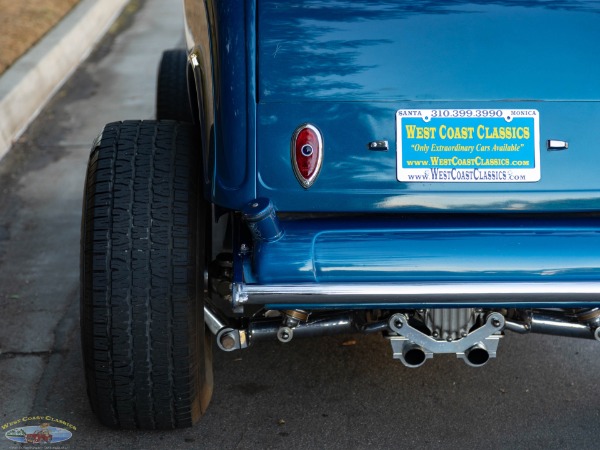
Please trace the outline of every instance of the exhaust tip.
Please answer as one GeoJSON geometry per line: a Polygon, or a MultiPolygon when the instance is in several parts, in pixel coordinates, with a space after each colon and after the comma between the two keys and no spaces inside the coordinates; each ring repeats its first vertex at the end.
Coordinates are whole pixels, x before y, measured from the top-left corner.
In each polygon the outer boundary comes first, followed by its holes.
{"type": "Polygon", "coordinates": [[[478,367],[482,366],[487,363],[490,358],[490,355],[487,349],[481,343],[472,347],[465,351],[465,362],[469,365],[473,367],[478,367]]]}
{"type": "Polygon", "coordinates": [[[402,353],[402,357],[401,359],[405,366],[412,368],[416,368],[422,366],[425,362],[427,358],[427,354],[425,352],[421,347],[417,346],[408,346],[402,353]]]}

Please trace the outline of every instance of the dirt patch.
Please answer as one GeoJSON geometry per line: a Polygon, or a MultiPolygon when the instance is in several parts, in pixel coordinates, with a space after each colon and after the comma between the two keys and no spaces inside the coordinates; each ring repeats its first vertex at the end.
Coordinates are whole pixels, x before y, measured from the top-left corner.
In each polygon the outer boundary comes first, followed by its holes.
{"type": "Polygon", "coordinates": [[[81,0],[0,0],[0,51],[0,75],[42,37],[81,0]]]}

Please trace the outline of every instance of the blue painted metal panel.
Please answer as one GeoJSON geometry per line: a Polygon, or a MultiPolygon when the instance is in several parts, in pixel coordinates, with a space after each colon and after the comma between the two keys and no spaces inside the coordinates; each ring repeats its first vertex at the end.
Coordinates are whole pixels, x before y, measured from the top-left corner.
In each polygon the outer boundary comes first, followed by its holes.
{"type": "MultiPolygon", "coordinates": [[[[525,2],[404,2],[369,0],[328,2],[215,0],[206,2],[210,11],[215,104],[214,143],[216,156],[213,200],[219,205],[237,210],[256,197],[268,197],[279,211],[392,213],[553,212],[600,211],[600,127],[600,60],[594,56],[600,35],[598,2],[551,2],[536,0],[525,2]],[[397,181],[396,110],[424,108],[462,108],[537,109],[540,115],[541,181],[533,183],[487,183],[483,185],[397,181]],[[313,122],[324,136],[324,165],[317,182],[307,191],[296,181],[290,159],[290,139],[298,124],[313,122]],[[554,152],[545,151],[546,139],[568,140],[569,150],[554,152]],[[388,151],[369,151],[367,143],[386,140],[390,143],[388,151]]],[[[246,283],[328,283],[421,280],[461,282],[495,280],[597,280],[600,225],[597,219],[511,220],[504,218],[455,219],[445,215],[435,219],[393,220],[376,215],[369,219],[285,221],[285,235],[276,242],[255,243],[251,266],[244,264],[246,283]]]]}
{"type": "Polygon", "coordinates": [[[375,220],[347,219],[283,221],[284,235],[279,241],[256,243],[253,266],[256,281],[260,284],[310,283],[411,282],[438,282],[577,281],[594,281],[600,279],[600,269],[597,256],[600,252],[600,223],[598,219],[550,220],[483,218],[458,219],[440,217],[436,219],[385,219],[375,220]]]}
{"type": "Polygon", "coordinates": [[[492,2],[468,1],[438,2],[342,1],[329,4],[297,0],[258,2],[258,195],[270,198],[280,211],[416,212],[427,211],[587,211],[599,209],[600,137],[600,58],[594,58],[596,42],[600,42],[599,7],[598,2],[492,2]],[[396,178],[396,114],[397,109],[467,108],[536,109],[540,111],[541,178],[540,182],[471,184],[398,182],[396,178]],[[306,191],[294,179],[289,156],[289,140],[295,128],[304,121],[314,123],[322,132],[325,143],[323,168],[314,186],[306,191]],[[568,140],[570,149],[563,152],[546,152],[546,139],[568,140]],[[368,151],[367,143],[385,139],[391,144],[388,152],[368,151]]]}
{"type": "Polygon", "coordinates": [[[255,196],[256,188],[255,141],[255,117],[256,113],[255,86],[255,72],[256,50],[255,52],[256,8],[255,3],[242,0],[209,2],[213,17],[213,35],[212,39],[215,111],[214,137],[215,157],[215,178],[213,186],[213,201],[221,206],[238,209],[255,196]]]}
{"type": "Polygon", "coordinates": [[[330,4],[296,0],[268,2],[220,1],[207,1],[210,18],[215,101],[213,202],[227,208],[238,209],[257,196],[270,198],[279,211],[417,212],[424,211],[588,211],[600,209],[600,191],[597,186],[600,107],[600,59],[593,57],[600,33],[597,2],[435,2],[341,1],[330,4]],[[534,108],[540,110],[541,182],[533,183],[470,185],[453,184],[401,183],[395,179],[396,167],[395,113],[399,108],[534,108]],[[307,192],[294,179],[289,156],[289,141],[294,129],[303,122],[313,122],[323,131],[325,142],[324,167],[315,185],[307,192]],[[544,149],[545,139],[569,140],[569,151],[548,153],[544,149]],[[365,145],[374,140],[386,140],[391,144],[388,152],[369,152],[365,145]]]}
{"type": "Polygon", "coordinates": [[[597,81],[600,77],[600,59],[596,57],[600,33],[598,23],[600,4],[590,1],[435,1],[354,0],[349,1],[317,2],[302,0],[268,1],[260,0],[259,5],[259,102],[334,100],[354,101],[531,99],[556,100],[600,100],[597,81]]]}
{"type": "Polygon", "coordinates": [[[270,198],[279,211],[420,212],[427,211],[450,212],[589,211],[600,210],[600,126],[600,102],[453,102],[451,107],[460,108],[535,109],[539,111],[541,181],[531,183],[434,183],[397,181],[396,128],[396,111],[400,109],[429,109],[449,106],[442,102],[316,102],[292,104],[279,103],[259,104],[258,141],[258,196],[270,198]],[[290,159],[289,141],[295,127],[307,121],[314,123],[322,131],[324,142],[323,168],[315,184],[307,191],[295,179],[290,159]],[[569,150],[548,152],[545,144],[548,139],[568,140],[569,150]],[[376,140],[388,140],[390,147],[389,151],[370,151],[366,144],[376,140]]]}

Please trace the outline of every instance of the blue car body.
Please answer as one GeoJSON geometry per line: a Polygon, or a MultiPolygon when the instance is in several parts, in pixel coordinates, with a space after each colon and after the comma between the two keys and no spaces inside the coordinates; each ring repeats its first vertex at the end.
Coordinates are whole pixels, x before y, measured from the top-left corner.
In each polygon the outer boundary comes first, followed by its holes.
{"type": "Polygon", "coordinates": [[[599,304],[600,196],[600,61],[594,49],[600,40],[600,4],[589,1],[457,1],[447,2],[425,1],[184,1],[190,89],[202,131],[205,196],[215,207],[216,217],[228,215],[232,272],[227,289],[213,305],[223,313],[250,321],[266,311],[283,311],[284,325],[288,311],[354,310],[366,313],[373,310],[406,311],[409,317],[421,310],[515,310],[503,316],[521,318],[505,329],[529,333],[534,308],[560,309],[573,327],[584,326],[583,336],[595,337],[596,324],[567,317],[567,308],[594,311],[599,304]],[[310,182],[300,179],[294,139],[307,123],[320,135],[319,164],[310,182]]]}
{"type": "Polygon", "coordinates": [[[577,212],[598,210],[597,135],[600,63],[593,50],[599,40],[598,5],[594,2],[392,2],[306,2],[207,2],[187,2],[188,9],[197,8],[215,22],[188,21],[188,44],[201,58],[206,138],[211,161],[209,176],[214,202],[236,210],[255,197],[270,197],[279,211],[361,212],[378,213],[438,212],[577,212]],[[475,186],[465,184],[397,183],[395,158],[396,110],[433,108],[467,108],[539,110],[540,140],[563,139],[572,145],[568,152],[541,152],[542,179],[534,183],[491,183],[475,186]],[[326,139],[326,161],[318,182],[308,192],[299,188],[290,168],[288,149],[291,134],[300,122],[316,123],[326,139]],[[368,152],[367,142],[387,139],[392,145],[387,153],[368,152]]]}

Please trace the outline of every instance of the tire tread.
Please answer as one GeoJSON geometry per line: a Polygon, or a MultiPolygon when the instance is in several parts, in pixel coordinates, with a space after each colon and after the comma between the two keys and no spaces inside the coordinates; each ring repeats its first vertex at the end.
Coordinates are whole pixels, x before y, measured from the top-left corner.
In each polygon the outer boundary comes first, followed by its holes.
{"type": "Polygon", "coordinates": [[[202,311],[197,298],[197,207],[197,157],[192,145],[197,141],[195,129],[190,125],[167,121],[129,121],[107,124],[96,146],[92,149],[86,183],[82,228],[82,341],[89,396],[93,409],[103,423],[112,427],[150,429],[188,427],[202,414],[201,390],[212,389],[203,377],[205,353],[203,336],[199,336],[198,323],[202,324],[202,311]]]}
{"type": "Polygon", "coordinates": [[[156,116],[157,120],[172,120],[189,123],[193,123],[193,117],[188,90],[187,77],[187,54],[185,49],[170,49],[163,52],[159,67],[157,80],[156,103],[156,116]]]}

